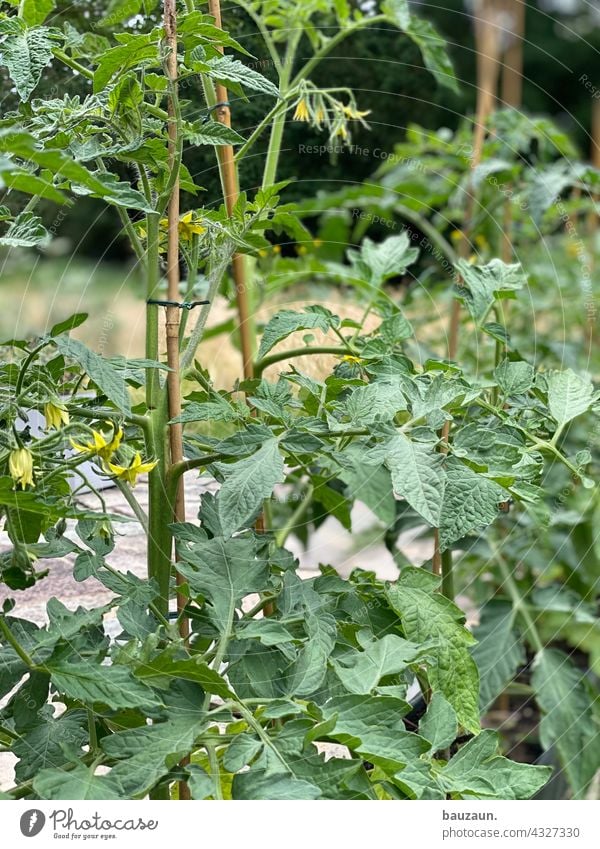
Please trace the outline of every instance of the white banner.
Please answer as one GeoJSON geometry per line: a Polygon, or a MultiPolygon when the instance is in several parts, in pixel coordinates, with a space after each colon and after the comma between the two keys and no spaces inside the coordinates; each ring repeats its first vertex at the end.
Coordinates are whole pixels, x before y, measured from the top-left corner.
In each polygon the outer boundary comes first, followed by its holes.
{"type": "Polygon", "coordinates": [[[381,804],[364,802],[174,802],[132,801],[64,802],[21,801],[0,805],[0,845],[9,849],[28,846],[32,849],[66,846],[67,842],[81,845],[175,849],[206,847],[222,849],[331,849],[374,849],[381,845],[427,849],[434,847],[513,847],[517,849],[540,847],[571,847],[575,849],[596,849],[600,844],[598,829],[600,802],[533,801],[529,802],[443,802],[431,801],[381,804]]]}

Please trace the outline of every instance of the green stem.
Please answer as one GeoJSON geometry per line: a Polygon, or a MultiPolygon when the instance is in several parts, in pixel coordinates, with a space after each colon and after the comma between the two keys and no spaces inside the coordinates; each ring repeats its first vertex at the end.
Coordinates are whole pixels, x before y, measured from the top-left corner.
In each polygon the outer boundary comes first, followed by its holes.
{"type": "Polygon", "coordinates": [[[264,357],[256,362],[254,367],[256,376],[259,377],[265,369],[271,365],[285,360],[303,356],[321,354],[333,354],[341,357],[348,353],[347,348],[339,346],[324,346],[306,346],[283,351],[264,357]]]}
{"type": "MultiPolygon", "coordinates": [[[[146,269],[146,300],[157,298],[160,282],[159,249],[159,215],[146,215],[147,240],[146,269]]],[[[145,350],[146,358],[157,362],[159,355],[159,310],[156,305],[146,304],[146,331],[145,350]]],[[[160,390],[160,382],[158,370],[150,367],[146,372],[146,405],[150,411],[155,408],[160,390]]]]}
{"type": "Polygon", "coordinates": [[[89,735],[89,744],[90,752],[98,751],[98,742],[96,730],[95,720],[95,716],[92,710],[88,709],[87,710],[88,727],[89,735]]]}
{"type": "Polygon", "coordinates": [[[154,411],[151,418],[151,427],[146,442],[148,455],[158,459],[158,465],[150,472],[148,480],[149,488],[147,559],[148,569],[148,577],[156,581],[159,588],[159,596],[156,603],[162,617],[168,620],[171,565],[172,537],[167,518],[173,512],[169,502],[166,481],[167,455],[166,447],[167,417],[163,404],[160,408],[154,411]]]}
{"type": "Polygon", "coordinates": [[[521,617],[526,627],[527,632],[536,651],[538,652],[543,650],[544,646],[534,621],[529,612],[528,607],[513,577],[508,565],[499,551],[492,541],[488,540],[494,558],[501,572],[504,583],[512,601],[514,609],[521,617]]]}
{"type": "Polygon", "coordinates": [[[442,588],[442,592],[444,596],[453,601],[454,597],[453,561],[452,551],[447,549],[441,553],[442,588]]]}
{"type": "Polygon", "coordinates": [[[28,653],[20,644],[10,629],[3,615],[0,615],[0,629],[6,640],[12,647],[16,653],[27,667],[31,670],[35,670],[38,668],[28,653]]]}
{"type": "Polygon", "coordinates": [[[116,477],[115,482],[127,502],[133,511],[136,517],[140,523],[146,535],[149,533],[148,518],[141,506],[137,500],[128,484],[116,477]]]}
{"type": "Polygon", "coordinates": [[[214,786],[214,792],[213,796],[215,800],[223,800],[224,797],[222,789],[221,780],[220,767],[216,750],[216,746],[205,741],[205,747],[208,757],[211,775],[214,786]]]}
{"type": "Polygon", "coordinates": [[[375,24],[388,22],[387,15],[377,15],[372,17],[366,16],[348,27],[341,29],[333,36],[321,47],[298,73],[293,81],[293,86],[307,78],[329,52],[345,39],[364,27],[375,24]]]}
{"type": "MultiPolygon", "coordinates": [[[[262,190],[276,183],[277,171],[285,124],[286,110],[281,110],[273,119],[262,182],[262,190]]],[[[289,83],[298,44],[302,35],[302,30],[298,29],[290,37],[281,69],[279,83],[279,93],[281,98],[284,102],[288,96],[289,83]]],[[[297,87],[293,84],[292,88],[297,87]]]]}
{"type": "Polygon", "coordinates": [[[309,484],[305,491],[301,502],[293,512],[283,527],[275,535],[275,542],[278,547],[282,547],[290,533],[296,528],[298,524],[305,514],[311,501],[314,490],[313,484],[309,484]]]}
{"type": "Polygon", "coordinates": [[[87,79],[93,80],[94,76],[94,72],[84,66],[76,60],[70,57],[62,50],[58,48],[54,48],[52,52],[55,58],[56,58],[72,69],[75,70],[87,79]]]}

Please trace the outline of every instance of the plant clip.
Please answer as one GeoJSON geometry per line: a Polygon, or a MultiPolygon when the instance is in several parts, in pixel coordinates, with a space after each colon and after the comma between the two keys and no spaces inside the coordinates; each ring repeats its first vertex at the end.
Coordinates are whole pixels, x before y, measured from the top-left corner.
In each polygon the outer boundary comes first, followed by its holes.
{"type": "Polygon", "coordinates": [[[230,107],[230,101],[221,101],[214,104],[209,110],[206,115],[203,116],[202,122],[203,124],[207,123],[210,119],[210,113],[215,110],[221,107],[230,107]]]}
{"type": "Polygon", "coordinates": [[[210,304],[210,300],[201,300],[189,302],[179,302],[171,300],[163,300],[149,299],[145,302],[149,305],[154,305],[168,307],[176,307],[182,309],[192,310],[192,309],[197,306],[210,304]]]}

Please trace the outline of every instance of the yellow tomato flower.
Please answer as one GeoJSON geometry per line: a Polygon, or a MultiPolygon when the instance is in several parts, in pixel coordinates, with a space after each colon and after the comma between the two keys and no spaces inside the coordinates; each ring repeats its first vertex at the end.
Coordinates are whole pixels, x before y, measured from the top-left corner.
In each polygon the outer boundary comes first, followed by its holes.
{"type": "Polygon", "coordinates": [[[69,413],[63,405],[52,402],[47,402],[44,407],[44,417],[45,415],[47,429],[59,429],[64,425],[68,425],[70,420],[69,413]]]}
{"type": "Polygon", "coordinates": [[[370,114],[370,110],[364,111],[360,111],[353,107],[349,106],[344,106],[343,111],[346,117],[353,119],[361,119],[366,116],[370,114]]]}
{"type": "Polygon", "coordinates": [[[480,249],[485,250],[489,248],[489,244],[485,236],[481,234],[477,234],[474,239],[475,243],[480,249]]]}
{"type": "Polygon", "coordinates": [[[107,464],[108,468],[116,477],[129,483],[131,486],[135,486],[138,476],[152,471],[158,463],[158,460],[146,462],[143,461],[140,453],[136,452],[129,466],[122,466],[108,462],[107,464]]]}
{"type": "Polygon", "coordinates": [[[279,254],[281,251],[281,246],[277,244],[272,247],[272,251],[275,253],[279,254]]]}
{"type": "Polygon", "coordinates": [[[298,245],[296,248],[297,255],[301,256],[306,254],[307,250],[306,246],[302,245],[298,245]]]}
{"type": "Polygon", "coordinates": [[[90,453],[96,455],[106,462],[110,460],[115,451],[117,451],[121,443],[123,435],[123,431],[120,427],[117,431],[113,430],[113,434],[110,440],[101,433],[93,430],[93,440],[83,444],[76,443],[73,439],[70,440],[72,447],[79,452],[90,453]]]}
{"type": "MultiPolygon", "coordinates": [[[[178,233],[181,238],[188,241],[192,239],[193,235],[201,235],[206,231],[206,227],[194,220],[194,211],[189,211],[180,217],[178,224],[178,233]]],[[[169,223],[167,218],[164,218],[159,221],[161,229],[168,230],[168,225],[169,223]]]]}
{"type": "Polygon", "coordinates": [[[353,355],[348,355],[348,354],[341,357],[342,361],[355,364],[361,364],[362,360],[358,357],[353,355]]]}
{"type": "Polygon", "coordinates": [[[293,116],[293,120],[304,122],[308,122],[310,119],[310,115],[307,103],[305,99],[301,98],[298,102],[293,116]]]}
{"type": "Polygon", "coordinates": [[[579,254],[579,248],[577,244],[570,241],[566,243],[566,252],[569,257],[573,258],[577,258],[579,254]]]}
{"type": "Polygon", "coordinates": [[[343,123],[336,131],[336,135],[340,137],[344,140],[348,140],[348,132],[346,127],[343,123]]]}
{"type": "Polygon", "coordinates": [[[460,229],[455,229],[450,233],[450,238],[455,242],[462,240],[464,234],[463,233],[460,229]]]}
{"type": "Polygon", "coordinates": [[[319,125],[324,121],[326,117],[326,113],[323,107],[319,106],[316,111],[315,116],[315,122],[319,125]]]}
{"type": "Polygon", "coordinates": [[[23,490],[29,485],[34,489],[35,485],[33,478],[33,455],[27,448],[20,448],[11,451],[8,461],[9,471],[10,475],[15,482],[15,489],[19,484],[23,490]]]}
{"type": "Polygon", "coordinates": [[[313,241],[313,246],[317,248],[321,247],[323,244],[323,240],[319,238],[315,238],[313,241]]]}

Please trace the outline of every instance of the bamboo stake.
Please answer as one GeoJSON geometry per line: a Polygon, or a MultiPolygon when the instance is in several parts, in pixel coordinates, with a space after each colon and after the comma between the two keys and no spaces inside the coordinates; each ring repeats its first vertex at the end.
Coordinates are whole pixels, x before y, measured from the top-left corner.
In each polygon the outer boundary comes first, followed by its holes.
{"type": "Polygon", "coordinates": [[[507,0],[507,11],[510,16],[512,38],[505,52],[503,66],[501,100],[505,106],[520,109],[522,104],[523,62],[523,42],[525,27],[525,18],[526,6],[524,0],[507,0]]]}
{"type": "MultiPolygon", "coordinates": [[[[250,380],[253,376],[254,341],[252,337],[252,326],[249,294],[246,273],[246,264],[243,255],[235,254],[232,261],[232,271],[235,285],[244,377],[250,380]]],[[[223,181],[224,199],[227,211],[230,216],[238,198],[239,190],[233,147],[229,145],[223,145],[216,148],[223,181]]],[[[231,127],[231,118],[229,106],[227,105],[228,93],[224,85],[217,83],[215,87],[217,102],[215,113],[217,120],[227,127],[231,127]]],[[[208,5],[209,14],[215,18],[215,26],[222,28],[220,0],[209,0],[208,5]]],[[[217,48],[223,53],[223,46],[217,48]]]]}
{"type": "MultiPolygon", "coordinates": [[[[475,11],[475,37],[477,57],[477,100],[473,134],[472,154],[470,166],[473,171],[481,164],[487,122],[494,109],[499,73],[500,44],[499,33],[494,14],[494,0],[481,0],[475,11]]],[[[432,573],[443,576],[443,586],[449,590],[452,585],[452,561],[451,552],[441,553],[438,528],[434,532],[434,550],[432,562],[432,573]]],[[[471,188],[467,194],[461,240],[458,247],[460,258],[468,258],[470,251],[470,238],[475,206],[475,193],[471,188]]],[[[455,359],[458,349],[461,309],[459,300],[454,299],[452,303],[448,336],[448,359],[455,359]]],[[[442,432],[441,452],[446,453],[450,424],[445,422],[442,432]]]]}
{"type": "MultiPolygon", "coordinates": [[[[178,71],[177,66],[177,33],[176,0],[164,0],[164,23],[168,53],[166,61],[166,70],[172,91],[168,101],[168,150],[170,171],[178,166],[176,154],[179,129],[177,125],[175,101],[178,71]]],[[[180,309],[169,305],[166,309],[166,328],[167,362],[170,369],[167,376],[168,406],[170,420],[181,414],[181,392],[179,350],[180,309]]],[[[178,302],[180,297],[179,246],[179,206],[180,198],[179,177],[174,183],[168,206],[167,289],[168,299],[178,302]]],[[[169,428],[170,462],[174,464],[183,461],[183,432],[181,423],[170,423],[169,428]]],[[[174,522],[185,522],[185,500],[183,475],[177,480],[173,509],[174,522]]],[[[177,607],[180,635],[186,641],[189,637],[189,620],[182,615],[187,599],[178,591],[177,596],[177,607]]],[[[178,783],[180,800],[191,800],[190,789],[184,780],[178,783]]],[[[177,571],[176,578],[178,587],[184,581],[177,571]]],[[[189,764],[189,756],[181,761],[182,766],[189,764]]]]}

